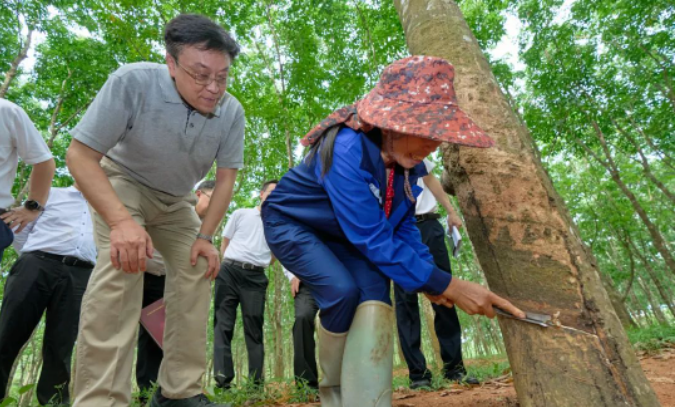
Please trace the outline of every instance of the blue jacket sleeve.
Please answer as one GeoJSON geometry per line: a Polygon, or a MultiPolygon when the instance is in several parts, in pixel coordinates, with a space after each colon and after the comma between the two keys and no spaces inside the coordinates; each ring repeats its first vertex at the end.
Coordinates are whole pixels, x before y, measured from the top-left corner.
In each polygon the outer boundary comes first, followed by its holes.
{"type": "Polygon", "coordinates": [[[445,272],[437,267],[427,245],[422,242],[422,238],[419,229],[415,226],[413,214],[415,206],[411,208],[411,213],[407,214],[395,231],[395,238],[400,240],[408,245],[419,255],[421,259],[433,265],[434,268],[425,285],[420,290],[435,295],[441,294],[450,283],[452,277],[450,273],[445,272]]]}
{"type": "MultiPolygon", "coordinates": [[[[369,187],[369,183],[373,182],[371,175],[360,168],[362,157],[361,142],[352,140],[343,141],[340,137],[335,141],[332,167],[323,178],[320,173],[321,165],[317,159],[315,172],[330,198],[336,218],[348,240],[386,275],[407,291],[423,291],[438,295],[445,289],[450,281],[450,275],[439,270],[428,259],[423,257],[406,242],[402,241],[402,237],[414,239],[408,230],[396,235],[379,204],[369,187]],[[445,275],[446,285],[441,282],[445,275]]],[[[420,241],[419,233],[415,238],[420,241]]]]}

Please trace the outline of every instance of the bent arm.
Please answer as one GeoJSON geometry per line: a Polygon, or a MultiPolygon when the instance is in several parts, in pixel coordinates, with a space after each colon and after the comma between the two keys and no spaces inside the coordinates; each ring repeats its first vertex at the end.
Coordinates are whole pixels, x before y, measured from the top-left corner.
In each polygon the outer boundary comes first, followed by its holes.
{"type": "Polygon", "coordinates": [[[451,204],[447,194],[445,192],[440,182],[435,175],[429,174],[423,177],[423,181],[425,185],[430,191],[433,195],[437,202],[441,204],[444,208],[448,214],[455,214],[455,210],[451,204]]]}
{"type": "Polygon", "coordinates": [[[55,171],[55,163],[53,158],[50,158],[49,160],[35,164],[34,163],[30,178],[30,190],[28,198],[30,200],[35,200],[44,206],[48,198],[55,171]]]}
{"type": "Polygon", "coordinates": [[[397,236],[376,199],[370,191],[367,175],[360,170],[361,151],[354,147],[345,147],[337,143],[334,147],[333,165],[323,180],[323,184],[331,201],[336,218],[347,238],[358,250],[372,262],[387,276],[407,291],[421,291],[439,294],[445,290],[450,280],[450,275],[438,269],[430,260],[430,256],[427,250],[418,252],[407,243],[401,240],[401,234],[397,236]]]}
{"type": "Polygon", "coordinates": [[[215,187],[200,229],[200,234],[213,235],[216,229],[223,218],[232,198],[234,185],[238,170],[235,168],[218,168],[216,174],[215,187]]]}
{"type": "Polygon", "coordinates": [[[435,198],[437,202],[443,206],[447,213],[447,222],[450,229],[453,225],[459,229],[462,228],[462,221],[451,204],[450,200],[437,177],[432,174],[428,174],[427,176],[423,177],[423,181],[435,198]]]}
{"type": "Polygon", "coordinates": [[[66,155],[66,162],[69,170],[78,184],[79,188],[88,201],[92,206],[102,217],[107,224],[111,227],[124,221],[132,220],[131,216],[120,200],[103,170],[100,164],[103,154],[98,152],[73,138],[66,155]]]}

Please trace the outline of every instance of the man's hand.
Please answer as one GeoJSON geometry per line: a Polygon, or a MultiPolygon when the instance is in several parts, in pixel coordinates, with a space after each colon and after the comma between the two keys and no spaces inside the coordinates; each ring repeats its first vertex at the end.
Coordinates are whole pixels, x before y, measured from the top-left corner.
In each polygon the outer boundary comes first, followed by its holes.
{"type": "Polygon", "coordinates": [[[198,238],[193,244],[191,250],[191,265],[196,266],[198,255],[206,258],[208,262],[207,272],[205,274],[205,278],[214,280],[218,274],[220,258],[218,250],[214,247],[212,243],[207,240],[198,238]]]}
{"type": "Polygon", "coordinates": [[[1,215],[0,217],[10,228],[14,230],[14,233],[20,233],[29,223],[34,221],[40,215],[41,211],[30,211],[23,207],[21,207],[9,211],[1,215]]]}
{"type": "Polygon", "coordinates": [[[146,258],[152,258],[154,249],[151,239],[146,230],[131,218],[112,225],[111,224],[110,241],[110,255],[112,264],[117,269],[121,269],[127,273],[146,272],[146,258]]]}
{"type": "Polygon", "coordinates": [[[453,307],[453,303],[448,299],[442,295],[434,295],[426,293],[423,294],[428,298],[428,300],[432,303],[438,305],[447,306],[445,307],[451,308],[453,307]]]}
{"type": "Polygon", "coordinates": [[[293,277],[290,283],[291,287],[292,298],[293,297],[294,299],[299,290],[299,288],[301,283],[299,279],[295,277],[293,277]]]}
{"type": "Polygon", "coordinates": [[[493,306],[498,307],[507,312],[519,318],[525,318],[525,313],[510,303],[510,302],[478,284],[453,278],[447,289],[441,294],[447,301],[441,304],[450,307],[454,304],[470,315],[479,314],[492,318],[496,316],[493,306]]]}
{"type": "Polygon", "coordinates": [[[458,215],[454,212],[449,212],[447,217],[448,231],[452,230],[453,225],[454,226],[460,230],[463,226],[462,221],[458,215]]]}

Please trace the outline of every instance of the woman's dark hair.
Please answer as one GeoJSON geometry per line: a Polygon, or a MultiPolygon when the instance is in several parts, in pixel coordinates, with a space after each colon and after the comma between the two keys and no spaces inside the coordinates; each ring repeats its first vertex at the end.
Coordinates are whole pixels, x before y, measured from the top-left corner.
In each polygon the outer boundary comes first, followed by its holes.
{"type": "Polygon", "coordinates": [[[341,125],[336,125],[326,130],[314,143],[311,147],[306,157],[308,165],[312,164],[318,154],[322,167],[322,177],[324,177],[332,165],[333,155],[335,140],[339,131],[342,127],[342,123],[341,125]]]}
{"type": "MultiPolygon", "coordinates": [[[[322,167],[321,174],[323,178],[328,172],[332,165],[335,141],[339,132],[344,126],[343,124],[339,124],[327,129],[312,145],[305,159],[308,165],[312,165],[314,159],[319,157],[322,167]]],[[[374,128],[367,133],[367,136],[373,140],[379,145],[381,144],[381,132],[379,128],[374,128]]]]}
{"type": "Polygon", "coordinates": [[[211,190],[215,189],[215,181],[211,180],[206,180],[201,183],[198,186],[196,190],[204,192],[206,190],[211,190]]]}
{"type": "Polygon", "coordinates": [[[262,192],[266,191],[269,185],[274,184],[276,184],[275,185],[279,183],[279,180],[275,179],[271,179],[266,181],[262,184],[261,191],[262,192]]]}
{"type": "Polygon", "coordinates": [[[195,14],[180,14],[172,20],[166,25],[164,39],[167,52],[176,60],[183,47],[187,45],[196,45],[205,50],[214,50],[228,53],[233,61],[240,52],[240,47],[230,34],[217,24],[210,19],[204,16],[195,14]]]}

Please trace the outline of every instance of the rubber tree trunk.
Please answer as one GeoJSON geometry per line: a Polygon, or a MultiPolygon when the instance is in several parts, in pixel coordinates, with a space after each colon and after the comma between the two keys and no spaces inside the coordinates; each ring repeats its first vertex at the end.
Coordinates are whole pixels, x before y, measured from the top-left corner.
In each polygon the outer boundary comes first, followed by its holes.
{"type": "Polygon", "coordinates": [[[631,316],[628,311],[621,294],[614,288],[611,278],[606,274],[599,272],[601,279],[615,311],[624,328],[637,327],[636,323],[631,316]]]}
{"type": "Polygon", "coordinates": [[[495,148],[481,149],[444,146],[444,166],[450,177],[466,222],[467,230],[491,289],[508,298],[526,310],[554,315],[562,328],[544,328],[518,321],[502,319],[500,323],[513,372],[520,406],[659,406],[658,401],[641,368],[600,280],[592,257],[585,248],[560,196],[556,192],[541,163],[527,129],[520,123],[500,89],[480,48],[457,5],[449,0],[394,0],[411,53],[444,57],[456,67],[455,88],[460,106],[497,142],[495,148]]]}

